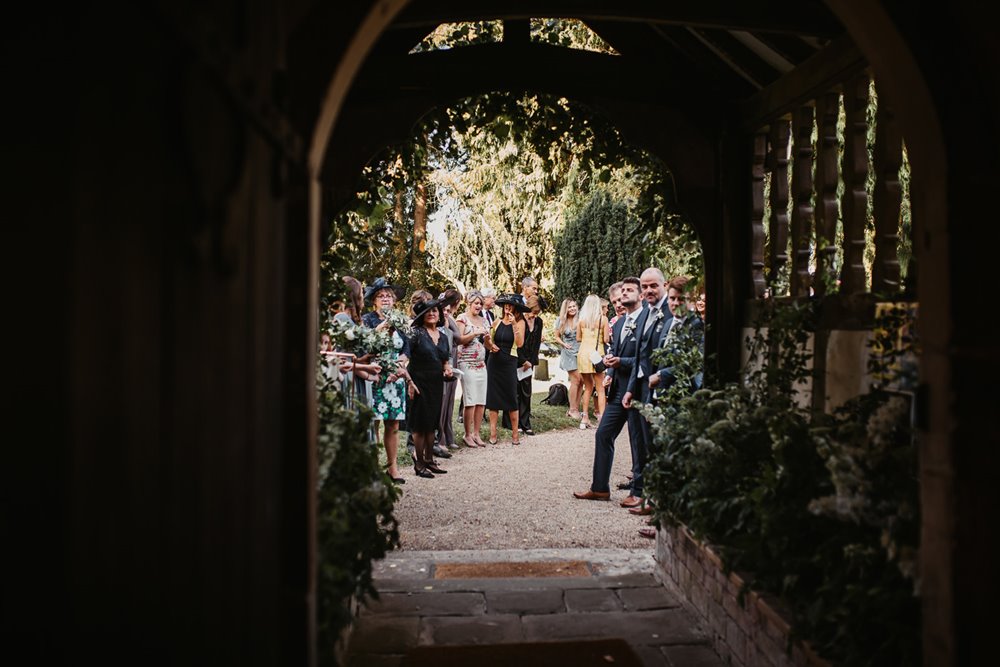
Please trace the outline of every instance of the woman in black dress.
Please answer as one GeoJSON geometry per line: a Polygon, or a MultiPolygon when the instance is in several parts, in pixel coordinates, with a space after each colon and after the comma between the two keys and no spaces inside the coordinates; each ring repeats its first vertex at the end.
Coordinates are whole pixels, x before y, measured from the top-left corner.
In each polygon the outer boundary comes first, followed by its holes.
{"type": "Polygon", "coordinates": [[[489,347],[491,353],[487,359],[487,385],[486,408],[489,412],[490,433],[489,444],[497,444],[498,438],[497,431],[499,411],[507,411],[510,416],[512,428],[512,444],[519,445],[517,387],[517,349],[524,345],[525,337],[525,325],[523,313],[529,311],[521,295],[503,294],[494,302],[502,307],[502,316],[494,322],[489,347]]]}
{"type": "Polygon", "coordinates": [[[415,449],[414,464],[416,474],[421,477],[430,478],[447,472],[439,467],[432,457],[434,435],[441,416],[444,381],[454,381],[451,365],[451,358],[447,338],[436,326],[444,320],[439,300],[429,300],[414,305],[413,332],[409,340],[410,353],[408,371],[410,378],[407,388],[408,397],[407,424],[413,437],[415,449]]]}

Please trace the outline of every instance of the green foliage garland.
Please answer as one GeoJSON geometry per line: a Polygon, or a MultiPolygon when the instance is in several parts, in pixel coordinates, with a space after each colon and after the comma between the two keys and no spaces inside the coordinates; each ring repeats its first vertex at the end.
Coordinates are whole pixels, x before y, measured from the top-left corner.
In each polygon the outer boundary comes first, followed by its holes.
{"type": "Polygon", "coordinates": [[[341,385],[344,378],[322,361],[318,377],[319,433],[318,442],[318,531],[319,565],[317,593],[318,599],[318,623],[320,631],[321,661],[325,664],[333,664],[333,648],[343,629],[352,621],[351,598],[378,597],[372,582],[372,562],[398,546],[399,535],[392,509],[399,492],[378,465],[377,451],[367,437],[372,417],[370,409],[358,404],[349,406],[345,394],[351,390],[341,385]]]}

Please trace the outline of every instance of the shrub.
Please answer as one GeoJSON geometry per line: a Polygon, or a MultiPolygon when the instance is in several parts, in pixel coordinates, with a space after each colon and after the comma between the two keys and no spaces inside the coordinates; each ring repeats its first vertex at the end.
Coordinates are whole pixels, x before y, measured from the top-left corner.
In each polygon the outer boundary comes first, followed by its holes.
{"type": "Polygon", "coordinates": [[[879,381],[870,392],[847,403],[833,415],[814,415],[795,398],[809,374],[806,343],[815,319],[814,304],[778,306],[756,326],[756,334],[748,343],[754,364],[741,383],[691,392],[679,381],[657,408],[642,408],[652,422],[655,442],[647,474],[647,488],[662,521],[685,523],[696,536],[714,545],[727,568],[749,572],[748,585],[780,595],[792,610],[793,633],[808,640],[827,659],[845,664],[916,664],[920,663],[919,603],[914,593],[919,516],[916,458],[905,395],[898,394],[900,359],[899,333],[907,318],[891,308],[878,324],[871,370],[879,381]]]}

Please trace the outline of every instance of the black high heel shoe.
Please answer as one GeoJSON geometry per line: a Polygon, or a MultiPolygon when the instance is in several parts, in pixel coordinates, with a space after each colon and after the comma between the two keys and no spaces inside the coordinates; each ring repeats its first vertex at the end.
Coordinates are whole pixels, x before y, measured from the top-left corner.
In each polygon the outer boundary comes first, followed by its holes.
{"type": "Polygon", "coordinates": [[[435,463],[426,464],[426,469],[431,472],[437,474],[445,474],[448,472],[441,468],[435,463]]]}
{"type": "Polygon", "coordinates": [[[418,477],[430,479],[435,477],[435,475],[427,469],[423,469],[415,468],[415,473],[418,477]]]}

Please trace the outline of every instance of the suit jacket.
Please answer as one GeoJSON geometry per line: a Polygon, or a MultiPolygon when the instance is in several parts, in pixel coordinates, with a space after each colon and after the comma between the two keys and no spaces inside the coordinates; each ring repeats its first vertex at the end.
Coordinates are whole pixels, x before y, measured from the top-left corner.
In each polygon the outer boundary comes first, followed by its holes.
{"type": "MultiPolygon", "coordinates": [[[[690,330],[693,338],[701,347],[704,351],[704,322],[695,314],[691,313],[682,319],[676,326],[690,330]]],[[[656,373],[660,375],[660,383],[657,388],[657,390],[665,389],[671,386],[676,380],[672,367],[663,367],[656,370],[656,373]]],[[[701,388],[703,381],[703,373],[698,373],[692,380],[692,390],[701,388]]],[[[665,336],[663,340],[663,345],[670,346],[669,336],[665,336]]]]}
{"type": "Polygon", "coordinates": [[[627,391],[632,393],[633,399],[643,402],[649,402],[648,378],[656,370],[651,360],[652,350],[662,346],[663,340],[669,330],[672,317],[665,298],[659,315],[646,332],[646,323],[652,311],[652,307],[648,307],[640,314],[636,328],[636,335],[640,336],[636,362],[633,367],[628,384],[627,391]],[[643,376],[638,377],[641,369],[643,376]]]}
{"type": "Polygon", "coordinates": [[[644,303],[637,316],[636,326],[627,336],[623,342],[621,338],[621,334],[628,316],[621,316],[612,327],[612,334],[609,347],[609,354],[619,357],[620,363],[618,367],[613,370],[609,394],[614,399],[620,399],[626,392],[630,376],[634,367],[637,354],[640,330],[638,326],[638,319],[646,307],[644,303]]]}
{"type": "Polygon", "coordinates": [[[543,325],[542,317],[536,317],[533,330],[528,331],[526,327],[524,344],[517,349],[518,363],[519,368],[526,361],[530,362],[533,367],[538,366],[540,346],[542,341],[543,325]]]}

